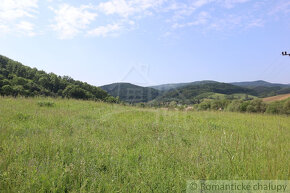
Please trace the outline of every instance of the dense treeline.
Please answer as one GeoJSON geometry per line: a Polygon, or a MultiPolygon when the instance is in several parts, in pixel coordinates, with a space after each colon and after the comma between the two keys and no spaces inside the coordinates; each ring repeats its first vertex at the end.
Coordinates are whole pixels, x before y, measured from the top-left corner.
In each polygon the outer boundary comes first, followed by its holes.
{"type": "Polygon", "coordinates": [[[206,100],[199,104],[195,106],[196,109],[201,110],[222,110],[234,112],[240,112],[257,113],[261,113],[282,114],[290,114],[290,97],[289,99],[281,101],[277,101],[269,103],[265,103],[260,99],[255,99],[246,101],[244,100],[231,100],[233,101],[225,100],[206,100]]]}
{"type": "Polygon", "coordinates": [[[206,110],[221,111],[238,112],[259,113],[282,114],[290,115],[290,98],[285,100],[272,102],[268,103],[263,102],[262,99],[256,98],[254,99],[238,99],[233,100],[227,99],[205,99],[196,104],[191,105],[187,105],[181,104],[175,101],[164,103],[146,103],[148,104],[142,103],[138,104],[138,106],[143,107],[155,107],[160,108],[164,107],[170,109],[185,110],[208,111],[206,110]]]}
{"type": "Polygon", "coordinates": [[[118,100],[116,98],[112,97],[106,92],[100,88],[88,84],[80,81],[77,81],[68,76],[58,76],[53,73],[49,73],[25,66],[18,62],[11,60],[8,58],[0,55],[0,95],[16,96],[20,95],[29,97],[38,96],[42,96],[61,97],[81,99],[92,100],[106,100],[111,102],[115,102],[118,100]]]}

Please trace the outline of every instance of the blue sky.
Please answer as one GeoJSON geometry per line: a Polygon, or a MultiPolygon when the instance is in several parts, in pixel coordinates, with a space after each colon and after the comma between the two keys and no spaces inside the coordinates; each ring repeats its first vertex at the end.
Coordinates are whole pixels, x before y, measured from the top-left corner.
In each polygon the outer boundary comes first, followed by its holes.
{"type": "Polygon", "coordinates": [[[78,80],[84,81],[97,86],[117,82],[129,82],[141,85],[153,85],[167,83],[188,82],[200,80],[213,80],[225,82],[241,81],[264,80],[272,82],[290,83],[290,57],[281,56],[282,51],[290,51],[290,0],[284,0],[180,0],[40,0],[0,0],[0,54],[4,55],[21,62],[26,65],[61,75],[68,75],[78,80]]]}

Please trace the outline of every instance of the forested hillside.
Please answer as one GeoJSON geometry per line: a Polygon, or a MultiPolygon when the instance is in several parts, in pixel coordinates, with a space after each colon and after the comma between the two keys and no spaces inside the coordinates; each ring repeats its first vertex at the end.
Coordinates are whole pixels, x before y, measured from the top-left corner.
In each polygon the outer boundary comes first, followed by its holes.
{"type": "Polygon", "coordinates": [[[179,103],[188,103],[186,104],[198,103],[199,98],[200,99],[206,98],[209,96],[207,95],[218,94],[230,95],[235,94],[240,94],[255,95],[255,91],[250,89],[245,88],[225,83],[214,82],[210,83],[200,84],[194,85],[190,85],[182,87],[177,89],[173,89],[167,92],[166,92],[161,96],[156,99],[156,101],[162,102],[166,102],[175,101],[179,103]]]}
{"type": "Polygon", "coordinates": [[[242,87],[251,89],[255,91],[256,92],[256,96],[263,97],[268,97],[282,94],[286,94],[290,93],[290,86],[289,84],[285,84],[271,83],[265,81],[259,80],[260,81],[243,82],[239,82],[231,83],[231,84],[242,87]]]}
{"type": "Polygon", "coordinates": [[[98,99],[104,100],[106,99],[113,100],[113,98],[109,96],[107,92],[99,88],[80,81],[77,81],[68,76],[59,76],[53,73],[49,73],[25,66],[18,62],[12,60],[6,57],[0,55],[0,94],[2,95],[19,96],[17,95],[26,96],[42,96],[63,97],[81,99],[89,99],[93,100],[98,99]]]}
{"type": "Polygon", "coordinates": [[[202,80],[204,81],[198,81],[186,83],[179,83],[165,84],[153,86],[150,87],[161,91],[168,91],[172,89],[177,89],[185,86],[194,85],[201,85],[209,83],[216,83],[216,81],[206,80],[202,80]]]}
{"type": "Polygon", "coordinates": [[[238,86],[250,88],[261,87],[261,86],[266,87],[277,87],[286,88],[290,88],[290,85],[288,84],[271,83],[266,81],[260,80],[256,80],[258,81],[251,81],[241,82],[237,82],[229,83],[237,86],[238,86]]]}
{"type": "Polygon", "coordinates": [[[101,87],[101,88],[108,92],[111,95],[115,97],[119,96],[120,100],[131,103],[146,102],[150,101],[156,98],[160,93],[158,90],[151,88],[147,87],[143,87],[135,85],[128,83],[113,83],[115,84],[105,85],[101,87]]]}

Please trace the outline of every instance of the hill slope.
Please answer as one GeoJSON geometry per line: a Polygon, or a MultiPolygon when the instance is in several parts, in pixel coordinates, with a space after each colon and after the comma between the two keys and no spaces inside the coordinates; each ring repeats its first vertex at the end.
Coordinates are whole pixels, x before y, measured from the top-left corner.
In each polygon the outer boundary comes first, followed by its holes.
{"type": "Polygon", "coordinates": [[[261,80],[257,80],[259,81],[251,81],[241,82],[237,82],[229,83],[237,86],[238,86],[250,88],[261,87],[261,86],[264,87],[279,87],[286,88],[290,87],[290,85],[288,84],[286,84],[272,83],[261,80]]]}
{"type": "Polygon", "coordinates": [[[80,81],[76,81],[68,76],[64,76],[62,77],[52,73],[47,73],[43,71],[40,71],[35,68],[31,68],[20,63],[12,60],[6,57],[0,55],[0,95],[8,95],[15,96],[19,95],[24,96],[49,96],[58,97],[56,96],[64,97],[80,99],[100,99],[102,100],[109,96],[105,91],[99,88],[80,81]]]}
{"type": "Polygon", "coordinates": [[[217,81],[205,80],[203,81],[198,81],[187,83],[177,83],[167,84],[152,86],[150,87],[161,91],[168,91],[172,89],[177,89],[185,86],[194,85],[200,85],[210,83],[214,83],[217,81]]]}
{"type": "Polygon", "coordinates": [[[158,90],[151,88],[138,86],[133,84],[127,83],[115,83],[113,84],[101,86],[101,88],[108,92],[111,95],[115,97],[119,97],[121,99],[120,100],[131,103],[146,102],[147,102],[156,98],[160,93],[158,90]]]}
{"type": "Polygon", "coordinates": [[[277,95],[281,94],[285,94],[290,93],[290,85],[288,84],[284,84],[270,83],[265,81],[259,80],[260,81],[244,82],[239,82],[231,83],[231,84],[242,87],[247,88],[254,90],[259,97],[268,97],[277,95]]]}
{"type": "Polygon", "coordinates": [[[252,90],[247,88],[244,88],[237,86],[225,83],[222,83],[216,82],[214,83],[208,83],[196,85],[190,85],[186,86],[166,92],[161,96],[156,99],[156,101],[163,102],[168,102],[174,100],[178,102],[185,103],[194,103],[195,100],[198,99],[206,98],[208,94],[215,94],[215,93],[228,95],[241,93],[246,94],[252,95],[256,95],[255,91],[252,90]]]}

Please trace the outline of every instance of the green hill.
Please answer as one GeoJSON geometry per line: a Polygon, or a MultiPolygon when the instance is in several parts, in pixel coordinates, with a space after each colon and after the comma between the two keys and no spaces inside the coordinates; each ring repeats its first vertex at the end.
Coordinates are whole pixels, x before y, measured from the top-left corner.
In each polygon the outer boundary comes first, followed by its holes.
{"type": "Polygon", "coordinates": [[[20,96],[42,96],[63,97],[81,99],[87,99],[94,100],[99,99],[104,100],[109,97],[108,93],[103,90],[99,88],[80,81],[77,81],[68,76],[58,76],[53,73],[49,73],[25,66],[18,62],[12,60],[6,57],[0,55],[0,95],[20,96]]]}
{"type": "Polygon", "coordinates": [[[258,81],[246,82],[241,82],[229,83],[231,84],[242,87],[251,89],[255,91],[257,96],[262,97],[268,97],[282,94],[286,94],[290,93],[290,86],[289,84],[285,84],[271,83],[265,81],[259,80],[258,81]]]}
{"type": "Polygon", "coordinates": [[[237,82],[229,83],[237,86],[238,86],[250,88],[261,87],[277,87],[286,88],[290,88],[290,85],[288,84],[286,84],[272,83],[261,80],[257,80],[259,81],[251,81],[241,82],[237,82]]]}
{"type": "Polygon", "coordinates": [[[147,87],[143,87],[128,83],[113,83],[115,84],[105,85],[101,87],[101,88],[108,92],[111,95],[115,97],[119,97],[121,99],[120,100],[131,103],[147,102],[152,100],[156,98],[160,93],[161,92],[157,90],[152,88],[147,87]]]}
{"type": "Polygon", "coordinates": [[[217,81],[206,80],[202,81],[198,81],[187,83],[179,83],[165,84],[153,86],[150,87],[161,91],[168,91],[172,89],[177,89],[185,86],[194,85],[200,85],[210,83],[214,83],[217,81]]]}
{"type": "Polygon", "coordinates": [[[190,85],[186,86],[176,89],[171,90],[165,93],[156,99],[156,101],[161,102],[169,102],[174,100],[175,101],[182,103],[196,103],[198,99],[199,100],[201,99],[208,98],[213,95],[218,94],[228,95],[239,94],[252,95],[256,95],[255,91],[247,88],[244,88],[237,86],[225,83],[213,82],[214,83],[209,83],[194,85],[190,85]]]}

